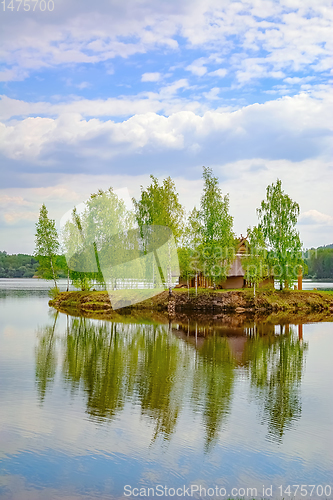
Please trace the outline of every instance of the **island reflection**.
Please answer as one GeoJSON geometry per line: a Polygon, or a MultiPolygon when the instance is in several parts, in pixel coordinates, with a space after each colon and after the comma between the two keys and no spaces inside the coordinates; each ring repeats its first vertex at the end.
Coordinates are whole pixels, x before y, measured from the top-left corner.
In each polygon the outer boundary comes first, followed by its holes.
{"type": "Polygon", "coordinates": [[[38,331],[38,342],[35,353],[36,365],[36,385],[41,404],[52,385],[56,375],[58,359],[62,359],[61,372],[65,385],[73,395],[83,390],[88,416],[99,422],[111,421],[119,415],[127,403],[140,408],[141,413],[154,423],[154,440],[159,436],[168,441],[175,429],[179,415],[186,404],[194,414],[201,416],[205,432],[205,446],[206,452],[215,444],[220,431],[228,424],[237,376],[245,377],[249,382],[249,396],[258,406],[258,420],[267,427],[267,439],[282,443],[284,433],[301,415],[301,383],[304,367],[307,344],[303,342],[300,327],[282,325],[277,329],[274,325],[259,323],[235,327],[224,325],[211,326],[188,320],[168,324],[97,321],[82,317],[68,317],[65,335],[55,335],[58,314],[54,314],[53,325],[46,326],[38,331]]]}

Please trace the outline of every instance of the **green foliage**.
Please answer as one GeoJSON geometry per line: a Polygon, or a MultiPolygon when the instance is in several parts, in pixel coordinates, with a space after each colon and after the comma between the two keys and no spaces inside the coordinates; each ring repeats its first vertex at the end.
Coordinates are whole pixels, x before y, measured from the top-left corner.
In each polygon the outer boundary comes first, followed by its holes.
{"type": "Polygon", "coordinates": [[[194,238],[192,244],[196,249],[199,254],[199,265],[202,271],[205,276],[212,276],[216,282],[220,282],[226,279],[231,262],[235,254],[235,238],[232,229],[233,223],[233,219],[229,212],[229,198],[227,194],[223,196],[219,185],[218,178],[213,176],[212,169],[207,167],[203,167],[204,190],[201,197],[200,208],[198,212],[192,212],[190,223],[194,238]]]}
{"type": "Polygon", "coordinates": [[[247,355],[251,360],[249,367],[251,384],[255,392],[255,400],[263,407],[268,426],[268,433],[271,439],[281,442],[286,429],[290,424],[301,416],[301,408],[300,385],[304,368],[305,354],[308,347],[307,343],[300,342],[295,336],[291,330],[287,331],[285,326],[284,335],[280,335],[274,338],[257,336],[247,346],[247,355]]]}
{"type": "MultiPolygon", "coordinates": [[[[62,245],[65,252],[67,267],[70,260],[69,272],[69,276],[74,286],[82,291],[89,290],[92,277],[92,273],[77,269],[76,266],[80,269],[81,265],[77,264],[77,256],[84,244],[84,238],[82,226],[80,218],[75,208],[72,210],[72,218],[65,225],[62,231],[62,245]]],[[[80,260],[82,261],[82,256],[80,260]]]]}
{"type": "Polygon", "coordinates": [[[249,228],[247,232],[248,252],[247,256],[242,260],[242,266],[245,271],[245,278],[247,282],[254,285],[254,294],[255,292],[255,287],[264,279],[269,276],[269,268],[267,262],[267,253],[264,236],[261,227],[254,226],[253,229],[249,228]]]}
{"type": "Polygon", "coordinates": [[[53,279],[56,288],[57,286],[57,279],[56,260],[59,247],[58,234],[55,225],[55,221],[48,218],[48,212],[44,203],[40,210],[39,219],[36,224],[35,245],[35,255],[40,263],[40,268],[39,272],[41,276],[46,279],[53,279]]]}
{"type": "Polygon", "coordinates": [[[183,228],[184,210],[179,201],[179,196],[176,190],[175,185],[170,177],[163,180],[162,185],[159,185],[158,179],[151,175],[150,177],[152,181],[150,185],[145,189],[141,186],[141,196],[140,200],[133,200],[137,222],[141,230],[146,225],[156,225],[165,226],[171,229],[177,243],[181,237],[183,228]]]}
{"type": "Polygon", "coordinates": [[[30,255],[25,254],[9,255],[5,251],[1,252],[0,250],[0,278],[32,278],[36,273],[38,265],[38,260],[30,255]]]}
{"type": "Polygon", "coordinates": [[[78,289],[82,291],[87,291],[91,290],[92,286],[93,286],[92,281],[93,280],[89,277],[90,273],[71,272],[70,274],[73,286],[78,289]]]}
{"type": "Polygon", "coordinates": [[[204,425],[206,432],[206,439],[205,448],[207,452],[216,441],[221,427],[226,421],[230,412],[233,397],[235,373],[236,364],[233,358],[227,338],[213,335],[206,338],[202,348],[200,349],[196,368],[194,375],[192,399],[194,408],[202,408],[204,425]]]}
{"type": "Polygon", "coordinates": [[[147,271],[152,268],[154,288],[157,280],[162,287],[167,283],[170,291],[172,284],[172,274],[179,275],[179,269],[176,249],[175,245],[179,245],[183,230],[184,210],[182,206],[179,202],[179,196],[176,190],[174,182],[169,177],[163,180],[162,185],[159,184],[158,179],[151,175],[151,183],[145,190],[141,185],[141,196],[138,201],[133,198],[136,220],[139,227],[140,233],[142,239],[144,252],[151,265],[147,267],[147,271]],[[159,226],[153,230],[153,226],[159,226]],[[167,245],[162,244],[164,240],[167,245]]]}
{"type": "Polygon", "coordinates": [[[200,253],[199,249],[201,242],[201,224],[198,210],[195,206],[189,215],[183,230],[182,237],[180,243],[180,247],[178,251],[180,271],[181,276],[187,279],[200,271],[200,261],[199,263],[200,253]]]}
{"type": "Polygon", "coordinates": [[[190,249],[183,247],[177,249],[178,259],[179,260],[180,276],[184,277],[184,278],[188,279],[192,276],[193,272],[191,254],[190,249]]]}
{"type": "Polygon", "coordinates": [[[280,288],[286,283],[289,287],[296,280],[300,266],[304,266],[304,262],[302,258],[302,246],[296,226],[300,210],[299,205],[290,198],[282,189],[282,185],[281,180],[277,179],[276,184],[273,183],[267,187],[266,200],[261,201],[261,206],[257,211],[259,219],[259,227],[265,239],[268,251],[267,260],[269,266],[275,277],[280,283],[280,288]]]}
{"type": "Polygon", "coordinates": [[[54,316],[53,326],[46,326],[38,331],[38,343],[35,350],[35,355],[36,369],[35,371],[37,390],[41,403],[44,400],[46,393],[53,383],[56,371],[57,363],[57,355],[55,345],[55,332],[57,320],[59,314],[57,311],[54,316]]]}
{"type": "Polygon", "coordinates": [[[118,278],[127,279],[133,276],[142,276],[141,264],[134,261],[134,257],[140,257],[137,238],[133,231],[135,220],[134,214],[126,209],[124,202],[110,188],[106,191],[99,190],[96,194],[92,194],[86,203],[83,212],[79,215],[74,208],[71,219],[65,224],[62,234],[63,240],[63,245],[70,271],[70,277],[74,285],[82,290],[89,290],[92,285],[92,281],[96,281],[106,288],[106,280],[116,287],[118,278]]]}
{"type": "Polygon", "coordinates": [[[235,396],[234,389],[238,365],[248,372],[253,399],[259,407],[270,438],[281,443],[286,430],[300,418],[302,409],[301,386],[305,363],[307,344],[297,338],[296,332],[281,326],[281,335],[274,335],[274,327],[270,322],[251,325],[256,334],[244,336],[244,350],[235,352],[230,338],[221,335],[221,328],[210,325],[201,326],[194,322],[179,325],[182,332],[186,334],[187,342],[180,344],[176,336],[171,335],[168,325],[132,323],[123,315],[123,322],[94,321],[81,317],[69,317],[63,342],[56,344],[56,315],[53,326],[47,326],[39,331],[36,349],[36,385],[41,402],[51,387],[55,377],[57,358],[61,359],[62,375],[65,387],[73,393],[82,388],[87,413],[96,419],[112,420],[120,416],[126,402],[132,401],[155,425],[154,439],[159,436],[169,440],[175,428],[185,399],[190,399],[189,409],[201,417],[206,436],[205,447],[207,451],[214,445],[221,429],[228,421],[235,396]],[[200,342],[194,349],[194,339],[200,333],[200,342]]]}
{"type": "Polygon", "coordinates": [[[48,292],[49,297],[53,300],[54,299],[58,296],[60,292],[58,288],[56,287],[52,287],[54,288],[50,288],[48,292]]]}
{"type": "Polygon", "coordinates": [[[317,279],[333,279],[333,249],[329,244],[327,247],[323,247],[316,249],[311,249],[307,251],[305,259],[306,263],[308,267],[308,276],[317,279]]]}

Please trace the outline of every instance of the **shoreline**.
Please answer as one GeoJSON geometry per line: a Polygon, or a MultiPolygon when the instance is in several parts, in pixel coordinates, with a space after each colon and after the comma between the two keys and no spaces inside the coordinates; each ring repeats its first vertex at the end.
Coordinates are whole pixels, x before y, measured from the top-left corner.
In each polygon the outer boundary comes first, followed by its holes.
{"type": "Polygon", "coordinates": [[[281,291],[273,290],[259,290],[254,298],[252,289],[222,290],[198,289],[197,296],[194,289],[175,288],[170,298],[167,290],[161,293],[136,304],[128,305],[124,302],[124,307],[113,310],[111,304],[109,294],[105,291],[88,291],[84,292],[78,291],[60,292],[56,298],[49,301],[49,306],[54,308],[61,312],[77,315],[100,317],[121,317],[125,315],[143,313],[159,313],[163,316],[170,317],[181,314],[196,316],[204,315],[212,318],[225,315],[230,316],[236,315],[244,318],[265,317],[272,315],[292,315],[300,321],[301,317],[321,314],[329,321],[333,321],[333,292],[286,290],[281,291]]]}

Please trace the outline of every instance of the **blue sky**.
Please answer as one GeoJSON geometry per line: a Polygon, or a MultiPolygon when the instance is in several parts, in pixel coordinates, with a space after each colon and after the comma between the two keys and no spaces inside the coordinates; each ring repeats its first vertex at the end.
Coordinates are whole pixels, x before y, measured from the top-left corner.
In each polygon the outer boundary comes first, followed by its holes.
{"type": "Polygon", "coordinates": [[[329,0],[290,0],[208,1],[102,0],[98,2],[54,0],[54,10],[41,12],[39,3],[26,1],[32,7],[26,12],[17,0],[12,11],[8,0],[0,8],[0,152],[1,164],[0,203],[0,249],[10,252],[33,252],[34,232],[40,206],[44,201],[52,218],[59,222],[63,214],[99,188],[127,188],[130,196],[139,196],[141,185],[147,185],[151,173],[162,179],[170,174],[174,179],[182,202],[188,211],[200,202],[202,165],[210,166],[219,178],[223,193],[229,193],[235,232],[245,234],[248,226],[256,224],[256,209],[265,195],[266,186],[280,177],[286,192],[302,207],[299,228],[305,247],[333,243],[333,216],[332,191],[333,169],[331,147],[332,123],[332,9],[329,0]]]}

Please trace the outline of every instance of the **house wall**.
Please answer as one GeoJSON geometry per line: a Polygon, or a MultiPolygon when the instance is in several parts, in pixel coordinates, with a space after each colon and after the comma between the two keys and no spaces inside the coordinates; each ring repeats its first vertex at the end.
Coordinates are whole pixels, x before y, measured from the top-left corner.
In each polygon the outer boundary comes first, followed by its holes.
{"type": "Polygon", "coordinates": [[[243,288],[245,285],[245,281],[243,277],[241,276],[230,276],[232,277],[227,277],[227,280],[221,284],[223,289],[239,288],[243,288]]]}

